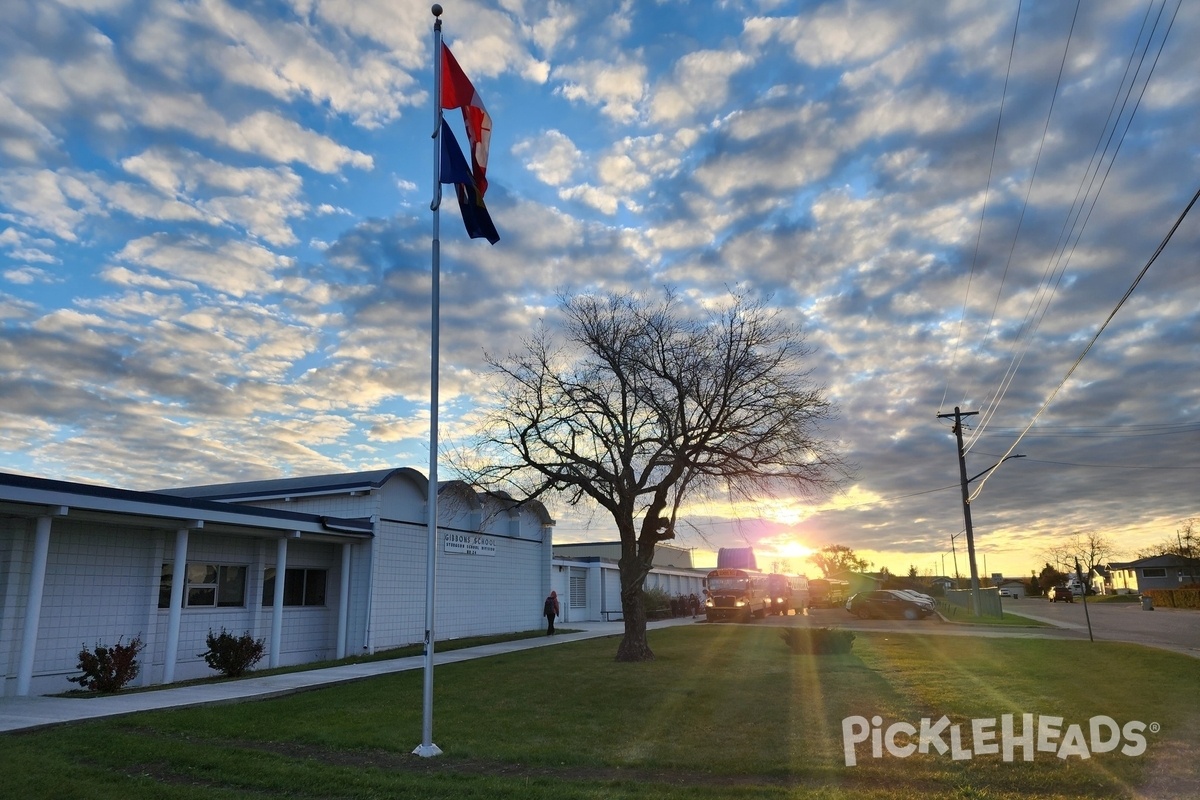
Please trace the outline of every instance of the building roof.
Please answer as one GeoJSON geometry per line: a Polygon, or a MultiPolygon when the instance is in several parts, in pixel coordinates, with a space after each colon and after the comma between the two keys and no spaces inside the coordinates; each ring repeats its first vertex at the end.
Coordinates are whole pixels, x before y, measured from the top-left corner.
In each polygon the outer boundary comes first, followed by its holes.
{"type": "Polygon", "coordinates": [[[305,496],[365,491],[380,487],[397,474],[402,474],[427,490],[428,484],[426,476],[410,468],[401,467],[351,473],[341,473],[183,487],[161,490],[162,493],[183,497],[217,499],[229,501],[243,501],[291,496],[305,496]]]}
{"type": "MultiPolygon", "coordinates": [[[[621,554],[621,542],[611,540],[599,542],[554,543],[553,547],[554,557],[580,560],[585,557],[596,556],[616,562],[621,554]]],[[[669,567],[681,569],[693,569],[692,549],[658,543],[655,547],[653,563],[656,567],[669,567]]]]}
{"type": "Polygon", "coordinates": [[[374,534],[370,519],[351,519],[239,505],[171,493],[138,491],[4,473],[0,473],[0,512],[22,517],[67,514],[72,518],[112,521],[117,518],[132,519],[145,526],[172,529],[187,527],[202,527],[206,530],[236,533],[266,532],[290,534],[296,532],[333,539],[368,538],[374,534]]]}
{"type": "Polygon", "coordinates": [[[1134,560],[1129,562],[1113,562],[1109,564],[1109,569],[1120,570],[1128,570],[1133,569],[1188,566],[1195,567],[1200,566],[1200,559],[1191,559],[1173,554],[1166,554],[1134,560]]]}
{"type": "MultiPolygon", "coordinates": [[[[428,491],[428,478],[422,473],[408,466],[350,473],[341,473],[183,487],[161,490],[160,493],[183,497],[242,503],[255,501],[339,494],[368,493],[398,476],[412,483],[423,493],[428,491]]],[[[456,491],[467,497],[476,509],[481,508],[480,497],[488,496],[508,507],[525,506],[536,514],[543,525],[551,525],[555,523],[544,504],[537,500],[517,501],[505,492],[481,493],[475,488],[460,480],[445,480],[438,483],[438,493],[456,491]]]]}

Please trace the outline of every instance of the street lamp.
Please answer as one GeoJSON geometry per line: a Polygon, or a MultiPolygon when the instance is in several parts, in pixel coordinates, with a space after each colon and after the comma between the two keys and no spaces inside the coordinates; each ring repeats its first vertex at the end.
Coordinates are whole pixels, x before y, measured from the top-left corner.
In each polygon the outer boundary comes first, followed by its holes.
{"type": "Polygon", "coordinates": [[[967,479],[968,484],[976,480],[997,467],[1002,463],[1007,460],[1015,458],[1022,458],[1027,456],[1020,454],[1014,454],[1005,457],[1000,461],[971,478],[967,479]]]}

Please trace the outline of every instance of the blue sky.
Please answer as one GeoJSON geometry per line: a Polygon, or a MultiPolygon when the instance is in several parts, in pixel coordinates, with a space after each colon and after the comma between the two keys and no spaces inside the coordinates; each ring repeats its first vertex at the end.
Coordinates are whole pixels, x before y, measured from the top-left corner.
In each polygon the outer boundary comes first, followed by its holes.
{"type": "MultiPolygon", "coordinates": [[[[558,290],[659,291],[668,284],[699,306],[738,288],[784,309],[806,332],[815,373],[841,411],[827,433],[859,469],[843,494],[815,503],[776,499],[735,507],[713,497],[691,509],[679,544],[704,550],[751,541],[765,551],[843,542],[894,570],[953,571],[949,540],[963,528],[953,436],[939,412],[980,410],[969,432],[971,474],[1005,454],[1061,382],[1191,199],[1200,176],[1200,76],[1192,44],[1200,35],[1198,9],[1172,2],[1037,3],[995,2],[447,2],[444,36],[494,118],[487,201],[502,238],[495,247],[465,238],[452,200],[442,216],[442,439],[464,441],[490,392],[482,354],[509,352],[540,318],[554,325],[558,290]]],[[[8,0],[0,43],[0,469],[136,489],[394,466],[427,468],[432,141],[432,21],[429,4],[399,0],[303,0],[255,3],[8,0]]],[[[973,505],[982,569],[1027,575],[1046,548],[1072,533],[1101,532],[1126,553],[1174,534],[1182,519],[1200,515],[1198,211],[1183,225],[1015,451],[1027,456],[996,471],[973,505]]],[[[561,541],[612,538],[603,516],[551,503],[561,541]]]]}

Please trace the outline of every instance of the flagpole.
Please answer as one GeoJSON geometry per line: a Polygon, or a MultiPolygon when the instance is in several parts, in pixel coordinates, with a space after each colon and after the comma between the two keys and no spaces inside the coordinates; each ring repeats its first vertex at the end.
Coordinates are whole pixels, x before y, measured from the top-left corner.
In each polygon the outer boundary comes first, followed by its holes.
{"type": "Polygon", "coordinates": [[[437,546],[437,488],[439,373],[440,324],[440,212],[441,190],[440,174],[442,105],[442,56],[441,6],[435,3],[431,9],[434,18],[434,197],[430,206],[433,215],[432,262],[431,386],[429,460],[427,507],[428,529],[426,575],[426,625],[424,647],[424,680],[422,742],[413,752],[418,756],[429,757],[440,755],[442,751],[432,741],[433,699],[435,582],[437,546]]]}

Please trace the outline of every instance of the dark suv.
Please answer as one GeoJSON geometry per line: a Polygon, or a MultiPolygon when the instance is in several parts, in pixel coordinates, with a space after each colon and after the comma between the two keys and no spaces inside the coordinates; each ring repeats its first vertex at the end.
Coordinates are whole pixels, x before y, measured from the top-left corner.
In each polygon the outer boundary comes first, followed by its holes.
{"type": "Polygon", "coordinates": [[[1063,586],[1055,586],[1049,590],[1047,595],[1051,602],[1058,602],[1060,601],[1073,602],[1073,594],[1070,588],[1063,586]]]}
{"type": "Polygon", "coordinates": [[[876,590],[857,593],[848,600],[845,605],[846,610],[860,618],[901,618],[910,620],[923,619],[934,612],[933,606],[918,601],[897,591],[889,590],[876,590]]]}

